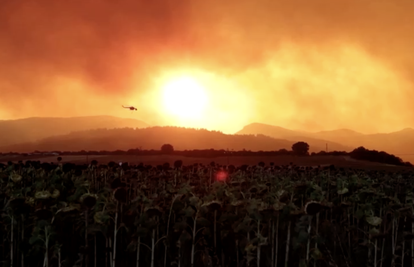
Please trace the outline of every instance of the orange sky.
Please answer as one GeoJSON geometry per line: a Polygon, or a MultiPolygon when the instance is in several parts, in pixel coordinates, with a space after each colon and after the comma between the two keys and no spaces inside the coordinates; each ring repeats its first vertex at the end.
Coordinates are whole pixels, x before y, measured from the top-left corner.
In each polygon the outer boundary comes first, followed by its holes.
{"type": "Polygon", "coordinates": [[[125,0],[116,2],[107,0],[69,1],[34,0],[1,0],[0,9],[0,118],[6,119],[36,116],[76,116],[101,114],[138,118],[152,125],[172,124],[220,130],[231,133],[252,122],[261,122],[289,128],[314,131],[338,128],[348,128],[367,133],[379,131],[386,132],[414,126],[414,55],[411,50],[414,45],[414,2],[410,0],[349,0],[345,1],[319,0],[308,1],[244,0],[211,1],[193,0],[125,0]],[[165,82],[179,75],[191,76],[198,80],[209,97],[209,103],[201,119],[186,120],[167,114],[163,106],[161,89],[165,82]],[[134,105],[139,109],[135,113],[122,109],[120,105],[134,105]]]}

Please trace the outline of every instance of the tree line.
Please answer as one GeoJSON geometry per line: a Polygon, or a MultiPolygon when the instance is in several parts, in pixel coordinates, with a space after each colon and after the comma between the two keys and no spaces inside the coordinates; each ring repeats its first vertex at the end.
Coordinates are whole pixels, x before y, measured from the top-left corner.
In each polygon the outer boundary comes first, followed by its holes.
{"type": "Polygon", "coordinates": [[[244,156],[299,156],[303,157],[310,156],[349,156],[354,159],[392,165],[403,166],[414,166],[409,162],[404,162],[401,158],[383,151],[370,150],[363,147],[359,147],[350,152],[342,151],[333,151],[329,152],[325,151],[315,152],[309,153],[310,146],[305,142],[300,141],[292,145],[291,150],[283,149],[272,151],[253,151],[244,149],[239,151],[224,149],[205,149],[183,150],[175,150],[172,144],[165,144],[161,146],[160,150],[150,149],[152,150],[145,150],[137,148],[126,150],[122,150],[108,151],[104,150],[96,151],[88,151],[84,150],[78,151],[47,151],[49,152],[35,151],[32,153],[0,153],[0,155],[18,155],[22,156],[55,154],[62,155],[172,155],[188,157],[213,158],[215,157],[244,156]]]}

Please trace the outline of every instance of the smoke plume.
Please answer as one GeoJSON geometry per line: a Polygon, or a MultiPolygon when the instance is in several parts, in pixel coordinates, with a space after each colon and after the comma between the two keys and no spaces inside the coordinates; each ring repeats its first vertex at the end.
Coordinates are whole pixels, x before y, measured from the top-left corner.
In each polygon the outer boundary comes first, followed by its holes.
{"type": "Polygon", "coordinates": [[[170,123],[160,111],[155,80],[164,73],[185,70],[207,72],[215,88],[206,87],[213,93],[215,112],[203,124],[208,128],[232,132],[251,122],[260,122],[298,129],[314,131],[337,128],[348,128],[363,132],[392,131],[414,126],[414,110],[411,105],[414,98],[414,31],[414,2],[410,0],[386,1],[353,0],[343,1],[315,0],[259,0],[255,1],[239,0],[218,1],[186,0],[124,0],[120,1],[98,0],[45,1],[1,0],[0,8],[0,116],[7,119],[34,116],[74,116],[104,114],[120,116],[134,116],[154,125],[170,123]],[[139,110],[133,115],[122,109],[120,104],[136,106],[139,110]]]}

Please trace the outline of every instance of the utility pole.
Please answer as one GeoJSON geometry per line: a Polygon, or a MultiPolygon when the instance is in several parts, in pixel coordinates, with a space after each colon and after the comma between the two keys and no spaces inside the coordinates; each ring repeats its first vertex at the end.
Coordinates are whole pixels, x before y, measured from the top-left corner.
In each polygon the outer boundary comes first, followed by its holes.
{"type": "Polygon", "coordinates": [[[229,165],[229,150],[227,147],[227,165],[229,165]]]}

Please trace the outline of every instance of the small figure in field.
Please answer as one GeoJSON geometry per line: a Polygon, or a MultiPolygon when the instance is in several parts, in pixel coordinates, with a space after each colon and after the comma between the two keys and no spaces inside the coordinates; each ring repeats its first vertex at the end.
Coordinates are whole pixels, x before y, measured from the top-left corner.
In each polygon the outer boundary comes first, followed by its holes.
{"type": "Polygon", "coordinates": [[[127,108],[131,110],[132,111],[136,110],[138,109],[132,106],[128,107],[122,106],[123,108],[127,108]]]}

